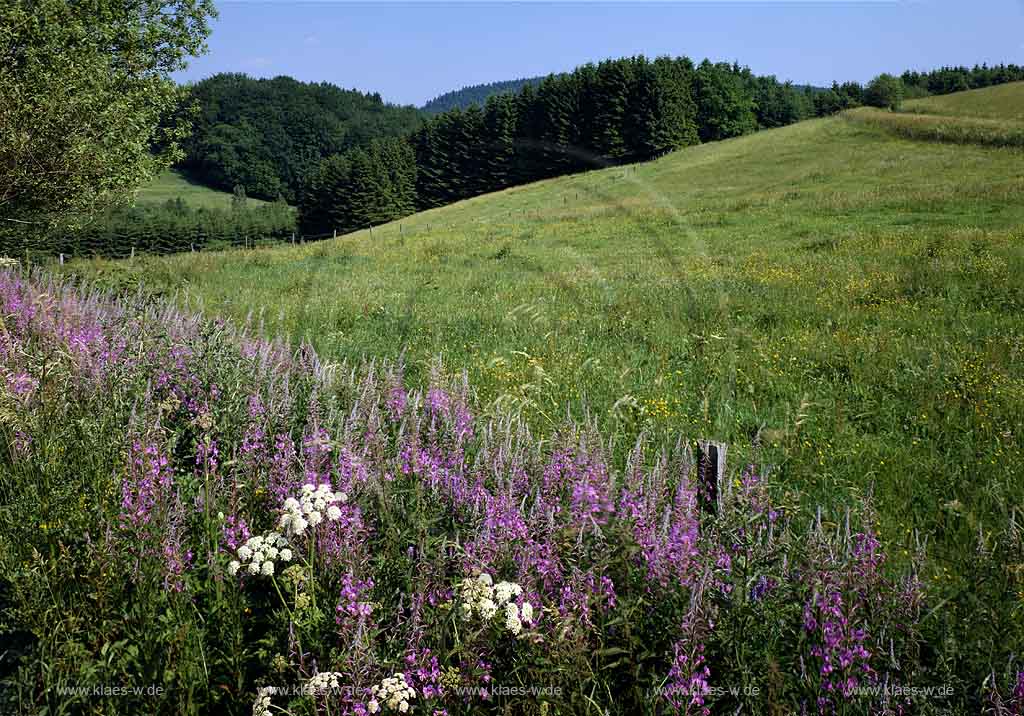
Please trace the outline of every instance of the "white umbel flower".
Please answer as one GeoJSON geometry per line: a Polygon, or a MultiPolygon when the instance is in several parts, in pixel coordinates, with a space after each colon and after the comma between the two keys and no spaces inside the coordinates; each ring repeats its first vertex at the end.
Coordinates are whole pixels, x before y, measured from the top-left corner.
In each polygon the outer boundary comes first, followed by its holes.
{"type": "Polygon", "coordinates": [[[494,586],[494,599],[499,605],[510,602],[513,598],[519,596],[522,592],[521,586],[516,583],[502,581],[494,586]]]}
{"type": "Polygon", "coordinates": [[[340,688],[339,683],[339,679],[344,677],[340,672],[321,672],[314,675],[307,683],[305,689],[309,694],[316,695],[323,694],[331,690],[337,690],[340,688]]]}
{"type": "Polygon", "coordinates": [[[481,615],[484,620],[490,620],[496,613],[498,608],[494,601],[489,598],[485,598],[478,603],[478,608],[481,615]]]}
{"type": "Polygon", "coordinates": [[[341,511],[336,503],[346,502],[347,497],[344,493],[332,491],[326,483],[315,487],[311,484],[304,484],[301,489],[299,498],[288,498],[284,503],[278,525],[286,535],[302,535],[309,526],[315,527],[324,521],[325,515],[328,521],[335,521],[341,518],[341,511]]]}
{"type": "Polygon", "coordinates": [[[270,694],[273,693],[274,687],[261,687],[257,693],[257,697],[253,706],[253,716],[271,716],[271,698],[270,694]]]}
{"type": "Polygon", "coordinates": [[[519,608],[513,603],[508,603],[505,608],[505,626],[513,635],[518,636],[522,629],[522,623],[519,616],[519,608]]]}
{"type": "Polygon", "coordinates": [[[464,619],[470,620],[478,614],[482,621],[488,622],[501,611],[506,629],[517,636],[521,633],[524,624],[532,623],[533,615],[533,607],[526,602],[522,612],[513,600],[523,594],[523,588],[515,582],[502,581],[495,584],[489,574],[483,573],[474,578],[465,578],[460,585],[459,589],[461,600],[461,612],[464,619]]]}
{"type": "Polygon", "coordinates": [[[407,713],[410,709],[410,701],[416,698],[416,692],[407,682],[403,673],[397,672],[391,677],[383,679],[381,683],[371,688],[372,699],[368,704],[368,710],[372,713],[376,713],[382,702],[388,709],[402,713],[407,713]]]}
{"type": "Polygon", "coordinates": [[[275,571],[275,561],[280,558],[284,561],[290,561],[291,552],[287,547],[288,541],[278,532],[269,532],[264,535],[251,537],[244,544],[239,547],[237,552],[238,560],[233,560],[228,567],[229,574],[236,575],[243,566],[249,574],[269,576],[273,575],[275,571]],[[284,557],[284,552],[288,552],[288,558],[284,557]]]}

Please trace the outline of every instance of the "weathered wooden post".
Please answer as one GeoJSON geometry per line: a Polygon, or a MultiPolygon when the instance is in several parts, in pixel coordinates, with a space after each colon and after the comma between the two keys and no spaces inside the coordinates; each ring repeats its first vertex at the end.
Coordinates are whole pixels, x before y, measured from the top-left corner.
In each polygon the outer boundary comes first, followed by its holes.
{"type": "Polygon", "coordinates": [[[64,255],[61,251],[61,253],[59,253],[59,264],[62,265],[64,264],[64,255]]]}
{"type": "Polygon", "coordinates": [[[698,443],[697,468],[697,480],[699,496],[702,508],[705,512],[716,514],[720,512],[725,475],[727,446],[723,443],[701,439],[698,443]]]}
{"type": "Polygon", "coordinates": [[[291,242],[294,246],[295,242],[295,232],[291,232],[291,242]]]}
{"type": "Polygon", "coordinates": [[[335,229],[334,228],[332,238],[336,239],[337,237],[337,230],[335,229]]]}
{"type": "Polygon", "coordinates": [[[135,257],[135,248],[133,245],[131,248],[130,257],[133,258],[135,257]]]}

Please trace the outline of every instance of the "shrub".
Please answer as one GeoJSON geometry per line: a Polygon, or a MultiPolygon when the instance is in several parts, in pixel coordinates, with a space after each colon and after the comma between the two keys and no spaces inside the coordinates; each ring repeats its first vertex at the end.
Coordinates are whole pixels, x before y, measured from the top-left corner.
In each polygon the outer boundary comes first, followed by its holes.
{"type": "Polygon", "coordinates": [[[904,90],[902,80],[889,74],[883,73],[872,80],[865,89],[864,100],[866,105],[893,110],[897,110],[903,98],[904,90]]]}

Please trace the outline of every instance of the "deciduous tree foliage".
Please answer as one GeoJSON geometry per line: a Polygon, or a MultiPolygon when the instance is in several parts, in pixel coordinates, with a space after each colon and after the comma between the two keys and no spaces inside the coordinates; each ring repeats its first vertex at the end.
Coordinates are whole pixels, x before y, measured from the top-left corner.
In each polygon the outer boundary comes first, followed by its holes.
{"type": "Polygon", "coordinates": [[[884,72],[872,80],[865,89],[864,96],[864,101],[866,105],[894,110],[898,108],[903,98],[904,90],[902,80],[884,72]]]}
{"type": "Polygon", "coordinates": [[[0,4],[0,219],[37,223],[54,223],[130,200],[133,190],[179,156],[178,141],[187,133],[187,113],[178,113],[173,121],[161,125],[160,119],[180,103],[181,93],[169,74],[184,67],[187,57],[203,53],[209,29],[208,20],[214,13],[212,0],[6,0],[0,4]]]}
{"type": "Polygon", "coordinates": [[[271,200],[283,195],[289,202],[297,199],[307,174],[325,157],[368,144],[372,139],[406,135],[420,124],[420,113],[412,107],[400,107],[384,103],[379,94],[366,94],[353,90],[344,90],[328,83],[303,83],[288,77],[257,79],[241,74],[214,75],[190,87],[188,100],[200,106],[192,135],[184,145],[187,154],[183,168],[192,178],[214,188],[230,192],[237,183],[243,185],[250,196],[271,200]]]}

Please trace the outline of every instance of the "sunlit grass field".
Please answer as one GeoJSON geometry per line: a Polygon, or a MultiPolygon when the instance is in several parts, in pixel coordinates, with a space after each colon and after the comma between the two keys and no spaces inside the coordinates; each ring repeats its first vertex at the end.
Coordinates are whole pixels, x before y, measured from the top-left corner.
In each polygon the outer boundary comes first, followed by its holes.
{"type": "Polygon", "coordinates": [[[906,101],[902,107],[903,111],[994,119],[1006,119],[1024,122],[1024,83],[1016,82],[946,95],[936,96],[906,101]]]}
{"type": "MultiPolygon", "coordinates": [[[[191,208],[231,209],[232,194],[215,190],[191,181],[178,171],[169,170],[162,173],[151,182],[138,190],[136,202],[143,205],[160,204],[180,198],[191,208]]],[[[253,205],[265,204],[261,200],[249,198],[246,202],[253,205]]]]}
{"type": "Polygon", "coordinates": [[[331,241],[299,246],[72,264],[71,270],[115,287],[142,285],[212,314],[261,325],[265,333],[309,341],[329,360],[405,355],[411,377],[424,379],[438,354],[448,371],[465,371],[488,411],[522,413],[541,434],[555,429],[567,411],[591,414],[625,444],[642,430],[662,437],[713,438],[730,443],[730,463],[756,459],[773,466],[776,478],[801,491],[808,504],[856,502],[871,492],[880,511],[880,532],[898,555],[915,528],[932,537],[930,551],[951,594],[974,589],[968,575],[979,532],[1003,526],[1024,493],[1024,152],[1018,149],[912,141],[838,116],[688,149],[644,165],[610,168],[487,195],[331,241]]]}
{"type": "Polygon", "coordinates": [[[974,144],[997,147],[1024,147],[1024,123],[1012,120],[907,112],[894,112],[865,107],[846,111],[842,116],[849,121],[876,127],[909,139],[964,144],[974,144]]]}

